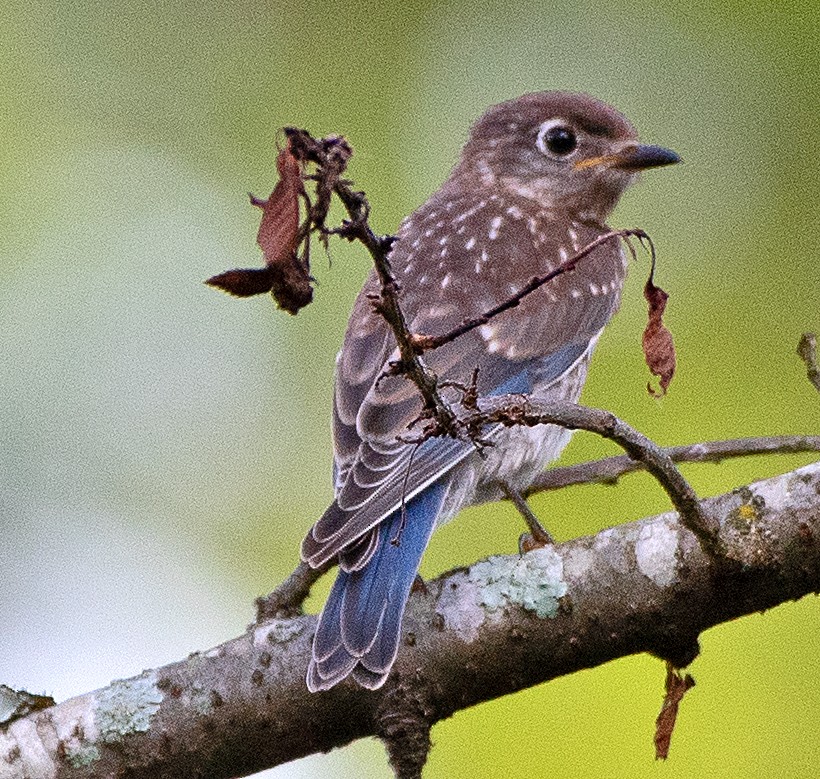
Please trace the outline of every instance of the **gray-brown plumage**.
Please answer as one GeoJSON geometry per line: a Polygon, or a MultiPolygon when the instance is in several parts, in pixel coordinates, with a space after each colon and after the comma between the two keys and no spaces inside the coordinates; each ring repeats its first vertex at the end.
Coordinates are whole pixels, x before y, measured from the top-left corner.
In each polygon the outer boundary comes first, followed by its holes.
{"type": "MultiPolygon", "coordinates": [[[[382,685],[396,656],[402,612],[422,553],[433,527],[467,504],[500,497],[500,481],[522,490],[566,446],[570,433],[554,426],[488,430],[496,445],[480,456],[468,442],[433,438],[416,450],[398,441],[422,409],[418,390],[403,376],[375,382],[396,355],[395,342],[385,321],[373,309],[367,296],[379,290],[373,273],[356,301],[337,364],[333,422],[336,500],[303,541],[302,557],[314,567],[338,555],[341,569],[317,629],[307,686],[325,690],[350,674],[367,688],[382,685]]],[[[676,162],[677,156],[666,149],[638,144],[633,126],[614,109],[586,95],[543,91],[492,107],[474,126],[460,160],[443,186],[401,226],[390,260],[402,288],[401,303],[413,333],[440,334],[506,300],[535,276],[552,270],[579,249],[608,230],[604,221],[639,169],[676,162]]],[[[425,355],[426,363],[441,379],[466,383],[477,366],[480,394],[524,392],[540,397],[576,400],[584,381],[589,358],[601,331],[618,308],[626,267],[625,257],[615,241],[600,245],[571,272],[561,275],[488,323],[425,355]]]]}

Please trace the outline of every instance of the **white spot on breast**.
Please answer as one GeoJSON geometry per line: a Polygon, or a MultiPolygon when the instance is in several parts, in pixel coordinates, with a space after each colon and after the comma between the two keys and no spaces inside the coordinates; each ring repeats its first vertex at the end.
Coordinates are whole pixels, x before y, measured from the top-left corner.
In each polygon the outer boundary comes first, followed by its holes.
{"type": "Polygon", "coordinates": [[[474,237],[470,237],[464,245],[465,250],[470,250],[475,246],[476,240],[474,237]]]}
{"type": "Polygon", "coordinates": [[[444,226],[444,222],[443,220],[439,220],[436,224],[435,226],[436,228],[440,228],[444,226]]]}
{"type": "Polygon", "coordinates": [[[440,246],[444,246],[447,244],[448,240],[448,236],[444,236],[438,240],[438,242],[440,246]]]}
{"type": "Polygon", "coordinates": [[[573,248],[576,252],[580,248],[579,243],[579,238],[578,234],[574,229],[570,228],[568,232],[569,237],[572,243],[573,248]]]}
{"type": "Polygon", "coordinates": [[[481,200],[475,205],[466,211],[454,218],[453,223],[460,223],[468,219],[482,209],[488,204],[485,200],[481,200]]]}
{"type": "Polygon", "coordinates": [[[440,255],[442,259],[448,256],[448,249],[446,246],[441,249],[440,255]]]}
{"type": "Polygon", "coordinates": [[[447,273],[442,279],[441,284],[442,289],[444,289],[448,287],[450,283],[451,279],[451,274],[447,273]]]}
{"type": "Polygon", "coordinates": [[[516,205],[511,205],[506,209],[506,213],[512,217],[516,219],[522,219],[523,215],[520,209],[516,205]]]}
{"type": "Polygon", "coordinates": [[[434,234],[434,230],[433,228],[429,228],[425,230],[424,235],[424,236],[429,238],[430,237],[434,234]]]}
{"type": "Polygon", "coordinates": [[[601,285],[600,290],[602,295],[608,294],[609,290],[609,285],[605,283],[601,285]]]}
{"type": "Polygon", "coordinates": [[[562,262],[566,262],[568,260],[569,254],[566,248],[562,246],[558,250],[560,258],[562,262]]]}
{"type": "Polygon", "coordinates": [[[570,292],[572,299],[576,299],[580,298],[582,294],[580,290],[576,288],[572,288],[570,292]]]}
{"type": "Polygon", "coordinates": [[[594,296],[596,296],[600,294],[600,289],[598,285],[594,283],[590,283],[589,285],[589,289],[590,293],[594,296]]]}
{"type": "Polygon", "coordinates": [[[486,160],[480,159],[475,163],[476,170],[478,171],[482,183],[486,186],[491,186],[495,181],[495,177],[491,168],[486,160]]]}
{"type": "Polygon", "coordinates": [[[491,340],[495,334],[495,330],[493,326],[488,324],[485,324],[479,327],[479,332],[482,338],[487,341],[491,340]]]}
{"type": "Polygon", "coordinates": [[[490,224],[490,228],[488,234],[489,240],[495,240],[498,236],[501,225],[503,220],[501,216],[497,216],[492,219],[490,224]]]}
{"type": "Polygon", "coordinates": [[[421,285],[425,284],[428,280],[428,278],[427,274],[424,274],[418,278],[418,283],[421,285]]]}
{"type": "Polygon", "coordinates": [[[499,351],[500,345],[498,341],[493,340],[488,341],[487,348],[488,353],[495,353],[499,351]]]}

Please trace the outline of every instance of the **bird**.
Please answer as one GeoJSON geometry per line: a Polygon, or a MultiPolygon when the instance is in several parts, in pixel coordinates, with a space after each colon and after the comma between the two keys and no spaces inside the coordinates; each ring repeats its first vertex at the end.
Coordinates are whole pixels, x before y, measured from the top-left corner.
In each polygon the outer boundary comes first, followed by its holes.
{"type": "MultiPolygon", "coordinates": [[[[566,447],[572,433],[556,425],[497,427],[484,432],[491,445],[479,449],[470,441],[440,435],[416,444],[407,442],[408,428],[422,413],[422,398],[412,381],[387,369],[399,357],[393,332],[371,302],[381,287],[372,271],[354,305],[336,363],[332,421],[334,501],[301,542],[301,559],[315,569],[338,561],[338,574],[317,624],[305,683],[311,692],[326,691],[347,678],[372,691],[384,685],[398,653],[404,611],[424,552],[435,527],[453,517],[462,507],[502,498],[512,490],[520,492],[566,447]]],[[[389,259],[401,290],[400,303],[412,333],[441,334],[507,300],[535,276],[553,270],[587,244],[610,230],[605,221],[622,194],[644,169],[677,163],[680,156],[667,148],[639,143],[635,127],[615,108],[587,94],[541,90],[490,107],[473,126],[456,165],[439,189],[400,225],[389,259]]],[[[617,240],[603,242],[571,272],[560,275],[487,323],[423,355],[441,383],[475,381],[480,397],[520,392],[541,399],[578,400],[599,335],[620,306],[627,259],[617,240]]],[[[447,401],[455,400],[456,389],[441,389],[447,401]]]]}

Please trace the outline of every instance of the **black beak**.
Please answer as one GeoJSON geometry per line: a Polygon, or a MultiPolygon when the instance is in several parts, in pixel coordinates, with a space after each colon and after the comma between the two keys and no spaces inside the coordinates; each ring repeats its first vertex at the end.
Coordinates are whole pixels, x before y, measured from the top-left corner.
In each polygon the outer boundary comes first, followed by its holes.
{"type": "Polygon", "coordinates": [[[663,166],[678,163],[681,159],[679,155],[673,151],[659,146],[638,144],[626,148],[610,157],[612,166],[628,171],[639,171],[647,168],[663,166]]]}

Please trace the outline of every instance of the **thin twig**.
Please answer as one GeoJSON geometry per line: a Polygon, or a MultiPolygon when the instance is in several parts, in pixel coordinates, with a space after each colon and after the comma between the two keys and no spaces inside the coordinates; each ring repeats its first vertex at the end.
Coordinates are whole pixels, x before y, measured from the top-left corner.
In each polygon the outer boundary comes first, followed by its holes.
{"type": "Polygon", "coordinates": [[[820,390],[820,368],[817,361],[817,341],[815,333],[804,333],[801,338],[797,349],[797,353],[806,365],[808,379],[819,392],[820,390]]]}
{"type": "Polygon", "coordinates": [[[438,433],[451,434],[455,432],[455,414],[439,394],[437,376],[422,361],[403,311],[399,302],[400,287],[393,274],[388,255],[395,241],[395,236],[376,236],[368,223],[369,207],[363,193],[354,191],[346,183],[338,182],[334,190],[344,205],[350,217],[350,222],[345,225],[345,237],[351,240],[359,240],[371,255],[381,286],[379,299],[374,302],[376,309],[384,318],[392,330],[397,343],[400,359],[398,363],[391,366],[390,375],[407,375],[418,387],[424,402],[425,415],[433,419],[438,433]]]}
{"type": "MultiPolygon", "coordinates": [[[[578,262],[607,241],[614,239],[622,239],[627,241],[631,237],[637,238],[641,243],[648,242],[652,255],[653,269],[655,253],[654,247],[647,233],[640,229],[624,229],[610,231],[597,237],[558,266],[547,273],[533,278],[519,291],[498,305],[476,317],[465,321],[448,332],[437,336],[415,334],[414,341],[419,352],[437,348],[452,341],[478,327],[488,323],[491,319],[504,312],[518,306],[524,298],[548,282],[563,274],[574,270],[578,262]]],[[[632,247],[628,244],[631,252],[632,247]]]]}
{"type": "Polygon", "coordinates": [[[390,369],[390,375],[407,375],[418,387],[424,403],[424,415],[432,420],[432,426],[438,434],[456,435],[455,414],[439,394],[436,375],[420,361],[420,354],[398,300],[400,289],[390,266],[389,255],[396,238],[392,235],[377,236],[369,225],[369,204],[363,192],[355,191],[342,176],[353,150],[340,135],[316,140],[307,131],[294,128],[284,128],[296,157],[317,165],[317,172],[309,178],[316,182],[316,201],[310,208],[309,220],[312,227],[326,241],[328,235],[335,234],[352,241],[359,241],[370,254],[381,284],[380,295],[374,302],[375,308],[385,319],[395,336],[400,358],[390,369]],[[347,211],[349,218],[340,228],[328,228],[326,224],[331,193],[336,194],[347,211]]]}
{"type": "MultiPolygon", "coordinates": [[[[719,463],[726,459],[771,454],[787,454],[820,451],[820,436],[777,436],[773,437],[753,437],[729,440],[713,441],[661,449],[674,463],[719,463]]],[[[645,463],[633,459],[628,455],[619,455],[574,465],[551,468],[538,476],[524,493],[525,498],[539,492],[556,490],[582,484],[616,484],[620,477],[644,469],[645,463]]]]}
{"type": "Polygon", "coordinates": [[[301,605],[308,596],[313,584],[337,563],[335,559],[317,568],[313,568],[305,562],[300,562],[291,574],[268,595],[257,598],[255,602],[257,611],[256,622],[261,623],[270,619],[295,616],[301,613],[301,605]]]}
{"type": "Polygon", "coordinates": [[[697,537],[705,551],[714,556],[722,555],[722,548],[718,539],[716,522],[702,511],[697,495],[668,456],[657,445],[608,411],[584,407],[565,401],[545,401],[508,395],[479,400],[480,412],[467,421],[468,426],[481,426],[500,422],[506,426],[549,424],[557,424],[567,429],[583,429],[618,443],[633,459],[640,460],[666,491],[681,517],[681,523],[697,537]]]}

